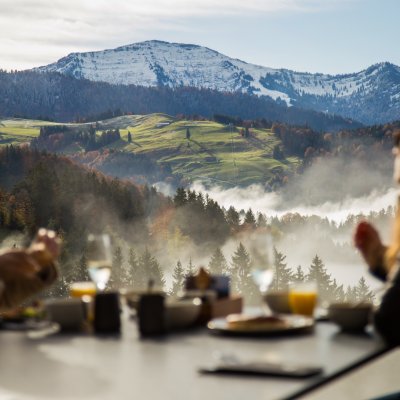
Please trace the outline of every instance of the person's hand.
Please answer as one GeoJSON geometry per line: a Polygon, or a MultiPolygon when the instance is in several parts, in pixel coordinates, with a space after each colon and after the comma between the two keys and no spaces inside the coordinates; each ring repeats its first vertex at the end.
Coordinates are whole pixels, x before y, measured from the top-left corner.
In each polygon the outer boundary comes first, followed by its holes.
{"type": "Polygon", "coordinates": [[[364,221],[358,224],[354,236],[354,244],[360,251],[369,268],[372,273],[379,273],[384,269],[386,275],[388,273],[388,269],[385,264],[384,257],[387,248],[383,245],[378,232],[370,223],[364,221]]]}
{"type": "Polygon", "coordinates": [[[60,239],[56,235],[54,231],[41,228],[38,232],[34,240],[28,249],[29,254],[42,266],[52,263],[56,260],[59,255],[60,251],[60,239]]]}
{"type": "Polygon", "coordinates": [[[41,266],[27,251],[23,250],[12,250],[4,252],[0,255],[0,279],[6,284],[12,281],[16,281],[30,279],[34,279],[41,270],[41,266]]]}
{"type": "Polygon", "coordinates": [[[58,275],[55,262],[60,250],[60,242],[53,231],[39,230],[38,234],[36,238],[28,249],[18,250],[8,250],[0,254],[0,308],[11,308],[16,306],[30,296],[37,293],[55,281],[58,275]]]}

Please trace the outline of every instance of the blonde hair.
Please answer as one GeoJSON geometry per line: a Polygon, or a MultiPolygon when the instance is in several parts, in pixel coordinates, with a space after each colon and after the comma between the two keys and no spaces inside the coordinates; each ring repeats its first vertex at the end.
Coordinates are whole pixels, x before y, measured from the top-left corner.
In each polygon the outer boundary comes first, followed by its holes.
{"type": "MultiPolygon", "coordinates": [[[[388,247],[385,252],[384,259],[384,263],[388,270],[395,264],[400,250],[400,195],[398,198],[396,211],[394,223],[392,231],[392,238],[391,243],[388,247]]],[[[394,145],[394,153],[398,153],[400,150],[400,129],[396,129],[393,133],[394,145]]]]}
{"type": "Polygon", "coordinates": [[[400,195],[398,198],[396,211],[394,223],[392,231],[392,238],[391,243],[386,250],[384,257],[384,261],[386,268],[387,266],[389,271],[395,263],[397,259],[398,254],[400,250],[400,195]]]}

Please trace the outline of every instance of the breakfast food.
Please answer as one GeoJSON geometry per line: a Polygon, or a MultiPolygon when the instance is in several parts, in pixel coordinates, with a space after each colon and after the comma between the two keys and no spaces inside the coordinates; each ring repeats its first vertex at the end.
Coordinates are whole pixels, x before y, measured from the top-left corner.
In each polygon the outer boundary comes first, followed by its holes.
{"type": "Polygon", "coordinates": [[[288,327],[288,322],[284,318],[276,316],[251,316],[240,314],[232,314],[227,317],[227,321],[229,329],[239,330],[243,329],[250,330],[256,330],[279,329],[283,329],[288,327]]]}
{"type": "Polygon", "coordinates": [[[0,317],[3,321],[8,322],[23,322],[29,319],[37,319],[43,317],[43,305],[40,300],[36,300],[26,306],[19,306],[12,309],[7,310],[0,313],[0,317]]]}

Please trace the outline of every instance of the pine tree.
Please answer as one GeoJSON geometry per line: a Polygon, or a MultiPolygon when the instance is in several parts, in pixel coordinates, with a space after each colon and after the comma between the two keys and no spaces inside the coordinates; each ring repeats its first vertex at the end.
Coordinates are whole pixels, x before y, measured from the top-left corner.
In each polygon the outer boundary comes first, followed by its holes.
{"type": "Polygon", "coordinates": [[[299,267],[298,265],[296,271],[293,275],[293,281],[298,282],[303,282],[305,280],[305,276],[303,272],[302,268],[299,264],[299,267]]]}
{"type": "Polygon", "coordinates": [[[192,192],[191,190],[187,190],[187,202],[192,205],[196,204],[197,200],[197,195],[194,189],[192,192]]]}
{"type": "Polygon", "coordinates": [[[232,269],[232,288],[237,292],[242,294],[250,304],[259,298],[259,291],[252,278],[251,271],[251,259],[249,254],[243,244],[240,242],[235,252],[232,257],[232,263],[231,261],[232,269]]]}
{"type": "Polygon", "coordinates": [[[226,221],[228,224],[231,230],[231,231],[236,232],[239,230],[240,222],[240,218],[239,214],[233,206],[231,206],[226,213],[226,221]]]}
{"type": "Polygon", "coordinates": [[[206,203],[203,195],[200,191],[197,196],[196,203],[197,207],[199,211],[199,212],[203,212],[205,209],[206,203]]]}
{"type": "Polygon", "coordinates": [[[313,259],[306,278],[307,281],[315,281],[317,285],[318,294],[320,298],[324,301],[330,301],[334,299],[334,290],[331,277],[328,273],[322,260],[316,255],[313,259]]]}
{"type": "Polygon", "coordinates": [[[255,228],[256,226],[256,222],[254,214],[251,208],[249,208],[245,215],[244,221],[244,225],[246,225],[252,228],[255,228]]]}
{"type": "Polygon", "coordinates": [[[179,207],[185,205],[187,202],[187,197],[186,192],[184,188],[177,188],[176,193],[173,200],[175,207],[179,207]]]}
{"type": "Polygon", "coordinates": [[[346,296],[344,290],[343,285],[338,285],[335,292],[335,299],[333,299],[337,302],[344,302],[346,296]]]}
{"type": "Polygon", "coordinates": [[[72,282],[87,281],[89,280],[88,268],[87,257],[85,252],[83,252],[81,256],[69,276],[69,277],[72,282]]]}
{"type": "Polygon", "coordinates": [[[260,213],[258,213],[257,222],[257,227],[260,228],[266,228],[267,226],[267,220],[264,214],[260,213]]]}
{"type": "Polygon", "coordinates": [[[333,279],[329,287],[329,294],[327,300],[327,301],[331,302],[336,301],[337,297],[339,294],[338,289],[338,285],[336,279],[333,279]]]}
{"type": "Polygon", "coordinates": [[[229,227],[226,221],[224,213],[219,204],[212,199],[208,198],[203,216],[200,221],[201,225],[203,228],[201,233],[198,237],[198,242],[205,241],[212,241],[216,245],[222,245],[229,236],[229,227]]]}
{"type": "Polygon", "coordinates": [[[191,276],[195,275],[196,271],[196,267],[195,266],[192,262],[192,258],[190,256],[188,267],[187,265],[187,270],[185,276],[191,276]]]}
{"type": "Polygon", "coordinates": [[[142,254],[139,260],[139,265],[141,270],[144,271],[144,275],[146,279],[146,285],[148,285],[150,281],[153,281],[156,286],[163,288],[165,284],[165,281],[163,273],[157,260],[151,254],[147,247],[142,254]]]}
{"type": "Polygon", "coordinates": [[[222,252],[220,248],[217,248],[212,255],[211,259],[208,266],[210,273],[214,275],[219,275],[226,274],[228,271],[228,265],[225,257],[222,252]]]}
{"type": "Polygon", "coordinates": [[[140,269],[139,261],[138,260],[135,252],[132,248],[129,250],[128,263],[128,273],[127,284],[132,287],[142,290],[146,288],[146,284],[147,284],[144,271],[140,269]]]}
{"type": "Polygon", "coordinates": [[[246,276],[250,271],[251,261],[250,256],[243,244],[240,242],[233,256],[232,257],[232,270],[233,274],[240,278],[242,278],[246,276]]]}
{"type": "Polygon", "coordinates": [[[286,256],[281,253],[274,247],[273,251],[274,259],[274,275],[273,280],[271,284],[271,289],[279,291],[287,289],[289,284],[293,279],[293,275],[291,270],[285,262],[286,256]]]}
{"type": "Polygon", "coordinates": [[[346,290],[345,297],[345,301],[348,302],[357,302],[357,297],[356,288],[352,288],[351,286],[348,286],[346,290]]]}
{"type": "Polygon", "coordinates": [[[126,275],[123,266],[124,258],[123,260],[122,250],[120,246],[116,246],[114,249],[112,261],[112,265],[111,276],[108,284],[112,287],[117,288],[124,284],[126,279],[126,275]]]}
{"type": "Polygon", "coordinates": [[[357,285],[354,289],[357,303],[358,302],[362,302],[363,301],[368,302],[372,302],[373,301],[375,296],[366,283],[365,277],[361,277],[357,285]]]}
{"type": "Polygon", "coordinates": [[[172,287],[170,291],[170,295],[172,296],[176,296],[179,292],[183,290],[184,286],[185,279],[185,275],[183,267],[180,261],[178,260],[177,264],[174,269],[173,272],[172,276],[173,280],[172,287]]]}

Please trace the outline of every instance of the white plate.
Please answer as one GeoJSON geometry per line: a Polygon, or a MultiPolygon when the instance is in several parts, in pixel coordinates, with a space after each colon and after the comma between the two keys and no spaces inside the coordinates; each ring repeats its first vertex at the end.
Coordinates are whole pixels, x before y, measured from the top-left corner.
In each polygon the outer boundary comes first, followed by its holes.
{"type": "Polygon", "coordinates": [[[247,328],[242,327],[238,328],[233,328],[228,325],[226,318],[219,318],[211,320],[207,325],[210,331],[212,332],[231,335],[246,336],[272,336],[285,334],[302,333],[312,332],[314,326],[314,322],[313,318],[300,315],[279,315],[279,317],[285,320],[285,326],[279,325],[272,323],[269,325],[265,324],[264,326],[247,328]]]}

